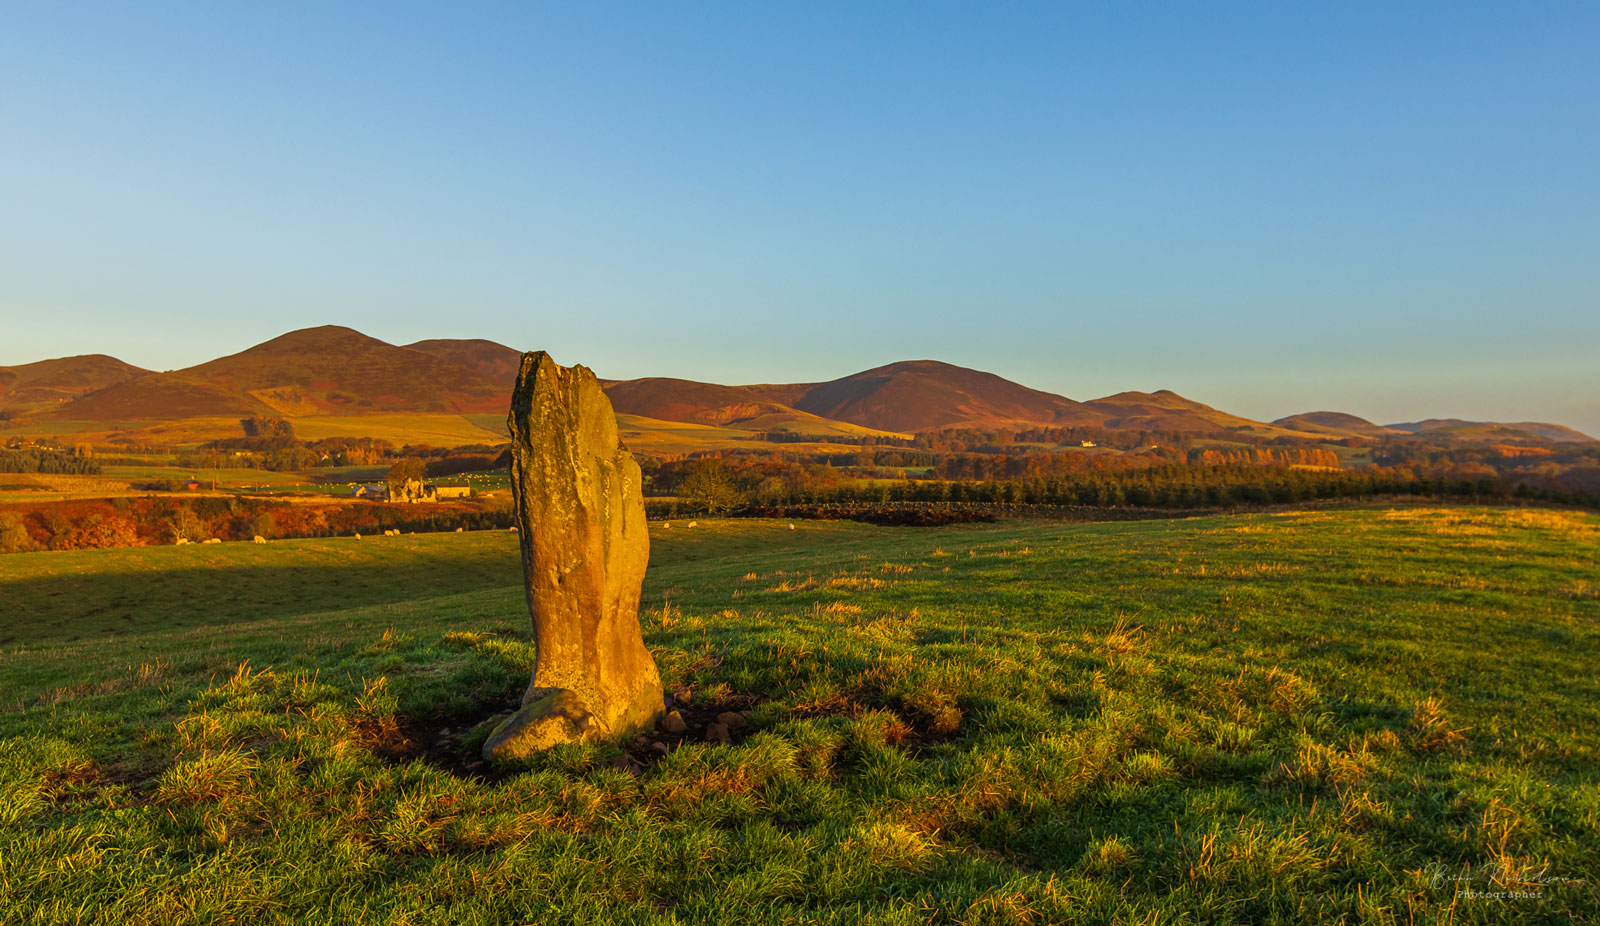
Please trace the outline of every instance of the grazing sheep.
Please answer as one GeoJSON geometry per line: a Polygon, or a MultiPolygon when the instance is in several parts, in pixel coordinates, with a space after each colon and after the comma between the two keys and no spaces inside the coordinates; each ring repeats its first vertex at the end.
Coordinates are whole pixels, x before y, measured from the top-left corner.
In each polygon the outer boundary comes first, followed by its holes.
{"type": "Polygon", "coordinates": [[[671,529],[672,526],[670,522],[663,522],[663,529],[671,529]]]}
{"type": "Polygon", "coordinates": [[[355,533],[354,535],[354,539],[358,540],[358,541],[362,539],[362,535],[359,533],[355,533]]]}
{"type": "Polygon", "coordinates": [[[456,534],[457,533],[461,533],[463,532],[463,528],[459,527],[455,529],[456,534]]]}
{"type": "Polygon", "coordinates": [[[514,525],[510,527],[508,529],[509,532],[518,532],[518,527],[514,525]]]}
{"type": "Polygon", "coordinates": [[[691,521],[687,523],[686,527],[691,529],[697,527],[697,521],[691,521]]]}
{"type": "Polygon", "coordinates": [[[796,530],[796,528],[794,524],[789,522],[788,526],[788,530],[792,531],[796,530]]]}
{"type": "Polygon", "coordinates": [[[204,544],[219,544],[223,542],[220,538],[209,538],[203,541],[204,544]]]}
{"type": "Polygon", "coordinates": [[[387,537],[392,536],[396,536],[397,532],[393,530],[385,530],[383,535],[387,537]]]}
{"type": "Polygon", "coordinates": [[[267,542],[265,538],[259,535],[255,535],[252,540],[253,543],[258,544],[264,544],[267,542]]]}
{"type": "Polygon", "coordinates": [[[189,539],[185,537],[180,537],[175,540],[175,545],[186,545],[192,543],[189,539]]]}

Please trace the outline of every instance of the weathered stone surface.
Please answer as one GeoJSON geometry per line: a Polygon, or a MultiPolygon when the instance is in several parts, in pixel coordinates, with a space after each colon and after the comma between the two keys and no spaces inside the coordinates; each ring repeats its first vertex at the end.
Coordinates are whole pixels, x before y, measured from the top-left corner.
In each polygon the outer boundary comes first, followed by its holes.
{"type": "Polygon", "coordinates": [[[606,731],[580,697],[570,690],[557,689],[529,702],[498,725],[485,741],[484,752],[485,758],[506,759],[521,759],[557,744],[576,742],[600,737],[606,731]]]}
{"type": "Polygon", "coordinates": [[[680,734],[686,732],[687,726],[680,714],[676,711],[671,711],[665,717],[662,722],[662,729],[670,733],[680,734]]]}
{"type": "Polygon", "coordinates": [[[508,420],[512,441],[512,485],[527,593],[537,652],[533,678],[520,710],[500,725],[484,744],[485,758],[512,758],[562,742],[605,738],[620,739],[653,724],[664,708],[657,666],[643,643],[637,612],[649,552],[639,466],[619,440],[615,415],[594,374],[583,366],[562,367],[540,352],[524,354],[508,420]]]}

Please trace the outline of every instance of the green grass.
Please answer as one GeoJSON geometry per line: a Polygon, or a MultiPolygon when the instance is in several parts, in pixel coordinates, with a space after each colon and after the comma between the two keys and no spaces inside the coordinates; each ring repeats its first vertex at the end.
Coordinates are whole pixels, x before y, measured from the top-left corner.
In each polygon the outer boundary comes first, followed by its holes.
{"type": "Polygon", "coordinates": [[[643,624],[667,686],[692,685],[695,704],[752,709],[749,733],[729,746],[690,742],[633,776],[610,744],[558,749],[506,775],[453,774],[473,747],[463,728],[520,693],[532,662],[513,533],[475,533],[0,556],[0,911],[14,923],[536,923],[1567,922],[1594,918],[1600,869],[1600,517],[1544,511],[1406,508],[1101,524],[1029,522],[914,530],[848,524],[728,522],[655,526],[643,624]],[[1538,891],[1537,898],[1459,898],[1456,889],[1538,891]]]}

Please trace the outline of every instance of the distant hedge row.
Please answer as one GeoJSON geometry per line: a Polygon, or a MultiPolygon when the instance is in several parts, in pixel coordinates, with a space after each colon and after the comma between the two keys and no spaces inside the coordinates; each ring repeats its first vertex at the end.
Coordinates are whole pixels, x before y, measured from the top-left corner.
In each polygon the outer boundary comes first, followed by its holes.
{"type": "Polygon", "coordinates": [[[1135,470],[1073,474],[1049,478],[970,481],[914,481],[849,484],[798,490],[770,503],[773,507],[785,505],[863,507],[903,502],[938,503],[979,503],[1000,506],[1044,506],[1105,508],[1208,509],[1329,499],[1404,496],[1452,497],[1497,500],[1521,498],[1600,507],[1600,500],[1585,492],[1564,492],[1523,485],[1513,487],[1496,477],[1456,479],[1404,469],[1339,470],[1233,465],[1171,465],[1135,470]]]}

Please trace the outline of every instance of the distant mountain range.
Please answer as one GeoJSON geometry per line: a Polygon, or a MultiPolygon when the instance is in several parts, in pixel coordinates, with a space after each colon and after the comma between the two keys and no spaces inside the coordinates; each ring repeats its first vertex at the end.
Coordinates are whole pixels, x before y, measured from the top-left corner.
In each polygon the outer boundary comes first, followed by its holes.
{"type": "MultiPolygon", "coordinates": [[[[1325,411],[1294,415],[1268,423],[1233,415],[1167,391],[1121,393],[1083,402],[1016,384],[997,375],[930,360],[897,362],[823,383],[726,385],[667,378],[608,381],[604,385],[618,413],[665,421],[809,434],[901,435],[955,427],[978,429],[1087,426],[1115,429],[1319,437],[1396,437],[1421,433],[1463,441],[1593,441],[1589,436],[1560,425],[1535,422],[1501,423],[1438,419],[1382,426],[1351,415],[1325,411]]],[[[323,415],[500,413],[506,409],[521,352],[488,340],[434,339],[396,346],[338,325],[297,330],[232,355],[177,371],[151,372],[101,354],[0,368],[0,411],[66,421],[114,421],[236,417],[259,414],[294,418],[323,415]]]]}

